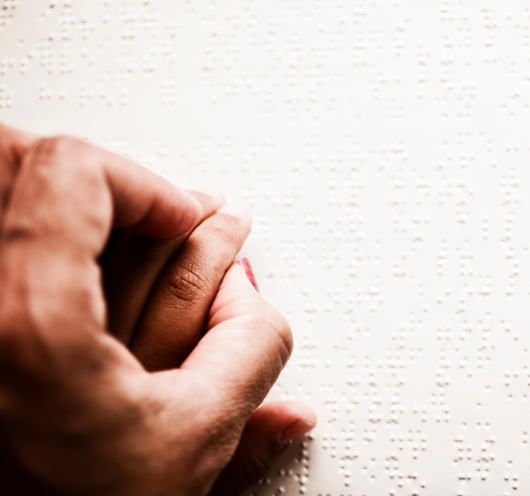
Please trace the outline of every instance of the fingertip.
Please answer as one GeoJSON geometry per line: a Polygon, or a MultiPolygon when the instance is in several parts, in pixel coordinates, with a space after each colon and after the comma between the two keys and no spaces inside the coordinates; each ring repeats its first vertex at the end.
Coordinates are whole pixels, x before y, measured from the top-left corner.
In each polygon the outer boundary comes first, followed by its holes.
{"type": "Polygon", "coordinates": [[[202,212],[202,208],[200,202],[191,194],[171,184],[170,183],[171,191],[163,194],[159,199],[159,204],[154,204],[149,215],[146,216],[136,227],[135,231],[142,235],[159,239],[169,239],[185,233],[191,230],[198,222],[202,212]]]}
{"type": "Polygon", "coordinates": [[[195,187],[190,190],[190,192],[194,197],[197,194],[209,197],[214,203],[217,209],[223,206],[226,202],[225,196],[222,190],[217,186],[213,184],[204,184],[199,186],[195,187]]]}
{"type": "Polygon", "coordinates": [[[183,234],[194,228],[199,221],[202,214],[202,206],[198,199],[189,193],[183,190],[180,190],[181,195],[185,198],[185,202],[180,202],[176,207],[176,219],[175,223],[179,232],[171,237],[183,234]],[[182,208],[182,203],[186,203],[185,208],[182,208]]]}
{"type": "Polygon", "coordinates": [[[297,401],[290,401],[288,402],[283,402],[289,404],[292,412],[297,414],[299,418],[304,419],[310,423],[315,427],[318,423],[318,419],[316,413],[310,406],[303,402],[297,401]]]}
{"type": "Polygon", "coordinates": [[[256,302],[256,298],[262,298],[256,285],[254,284],[244,266],[242,261],[235,261],[232,265],[226,272],[220,287],[220,291],[218,296],[214,302],[212,308],[215,309],[223,306],[237,298],[239,301],[256,302]]]}
{"type": "Polygon", "coordinates": [[[300,418],[294,421],[287,426],[286,426],[281,435],[282,442],[286,444],[290,444],[304,435],[310,432],[316,425],[306,419],[300,418]]]}
{"type": "Polygon", "coordinates": [[[227,494],[238,494],[257,482],[267,474],[291,442],[307,434],[316,424],[316,414],[308,405],[297,401],[267,403],[254,411],[244,427],[237,451],[229,464],[218,479],[211,492],[210,496],[219,496],[227,494]]]}
{"type": "Polygon", "coordinates": [[[168,224],[168,231],[163,238],[167,239],[181,235],[193,228],[198,222],[202,212],[202,207],[199,201],[191,194],[171,184],[173,191],[171,198],[171,213],[167,220],[168,224]]]}
{"type": "Polygon", "coordinates": [[[285,443],[291,442],[312,430],[317,424],[317,416],[313,409],[305,403],[298,401],[284,401],[267,403],[256,410],[251,417],[260,427],[260,429],[268,430],[272,436],[276,436],[285,443]]]}
{"type": "Polygon", "coordinates": [[[249,230],[252,223],[252,217],[249,209],[245,205],[236,203],[229,203],[221,208],[218,213],[232,216],[248,224],[249,230]]]}
{"type": "Polygon", "coordinates": [[[281,402],[271,403],[284,417],[286,422],[300,421],[305,423],[313,428],[317,425],[318,420],[315,412],[308,404],[298,401],[285,401],[281,402]]]}

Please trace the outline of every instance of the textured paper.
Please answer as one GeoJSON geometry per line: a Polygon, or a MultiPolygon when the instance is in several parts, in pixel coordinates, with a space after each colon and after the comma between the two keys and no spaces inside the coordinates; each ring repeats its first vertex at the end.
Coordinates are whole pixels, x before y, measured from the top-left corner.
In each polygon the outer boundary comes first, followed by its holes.
{"type": "Polygon", "coordinates": [[[368,496],[503,496],[530,495],[529,414],[530,234],[530,5],[521,0],[466,1],[386,0],[274,0],[44,1],[0,0],[0,120],[44,134],[71,133],[126,155],[184,187],[213,182],[223,186],[230,201],[246,202],[254,214],[253,231],[243,252],[253,264],[262,294],[290,319],[297,349],[269,398],[306,400],[320,415],[313,435],[295,443],[251,495],[368,496]]]}

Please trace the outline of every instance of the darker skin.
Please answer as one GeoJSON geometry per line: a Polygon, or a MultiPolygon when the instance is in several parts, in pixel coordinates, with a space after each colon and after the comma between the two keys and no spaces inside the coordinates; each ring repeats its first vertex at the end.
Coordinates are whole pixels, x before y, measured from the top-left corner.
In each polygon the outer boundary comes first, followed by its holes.
{"type": "Polygon", "coordinates": [[[0,125],[0,391],[0,476],[7,495],[24,495],[236,495],[264,476],[291,440],[310,430],[317,423],[313,410],[299,402],[279,402],[259,406],[288,359],[292,348],[292,337],[286,321],[257,293],[241,266],[233,261],[250,230],[251,218],[242,208],[224,207],[222,196],[184,192],[134,163],[72,138],[43,138],[0,125]]]}

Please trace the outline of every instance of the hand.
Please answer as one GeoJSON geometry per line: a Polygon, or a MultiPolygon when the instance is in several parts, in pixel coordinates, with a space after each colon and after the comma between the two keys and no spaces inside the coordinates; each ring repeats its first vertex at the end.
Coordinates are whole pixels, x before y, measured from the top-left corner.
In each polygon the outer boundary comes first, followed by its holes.
{"type": "MultiPolygon", "coordinates": [[[[78,494],[206,494],[239,445],[234,458],[215,486],[216,494],[232,494],[222,480],[228,480],[241,489],[236,477],[225,477],[229,470],[252,467],[251,447],[269,453],[279,452],[280,436],[287,424],[293,436],[314,424],[314,414],[301,404],[268,405],[253,412],[276,378],[290,353],[291,337],[285,321],[259,297],[239,266],[233,265],[225,276],[206,318],[207,335],[190,340],[198,343],[179,369],[148,374],[132,354],[105,331],[105,305],[97,261],[112,227],[125,227],[144,236],[166,238],[184,234],[197,224],[201,209],[193,198],[140,167],[71,138],[41,139],[5,128],[1,129],[0,193],[3,199],[0,214],[0,354],[0,410],[6,435],[3,468],[13,468],[9,489],[16,494],[78,494]]],[[[151,370],[164,369],[171,360],[170,307],[162,301],[170,264],[166,265],[147,301],[138,328],[134,316],[121,329],[143,329],[144,343],[137,345],[138,356],[159,340],[165,341],[162,367],[156,361],[156,349],[144,354],[151,370]],[[159,318],[158,325],[150,325],[149,310],[159,318]]],[[[190,248],[206,224],[205,220],[181,246],[190,248]]],[[[244,220],[221,213],[212,216],[236,225],[244,220]]],[[[182,261],[191,260],[183,249],[176,257],[182,261]]]]}
{"type": "MultiPolygon", "coordinates": [[[[125,232],[117,232],[101,260],[106,283],[107,300],[111,309],[109,319],[110,331],[131,348],[146,368],[154,371],[172,368],[182,363],[201,338],[208,323],[208,311],[226,271],[231,265],[250,230],[250,218],[247,211],[238,205],[231,205],[218,210],[224,203],[223,195],[214,189],[210,196],[191,192],[202,203],[203,221],[193,232],[168,241],[157,241],[125,232]],[[156,286],[152,287],[157,276],[156,286]]],[[[246,425],[244,434],[232,461],[220,476],[211,494],[227,495],[238,494],[263,476],[286,448],[286,442],[279,442],[286,427],[293,424],[288,435],[294,438],[310,429],[316,421],[314,414],[308,407],[297,402],[282,402],[268,405],[257,410],[246,425]]]]}

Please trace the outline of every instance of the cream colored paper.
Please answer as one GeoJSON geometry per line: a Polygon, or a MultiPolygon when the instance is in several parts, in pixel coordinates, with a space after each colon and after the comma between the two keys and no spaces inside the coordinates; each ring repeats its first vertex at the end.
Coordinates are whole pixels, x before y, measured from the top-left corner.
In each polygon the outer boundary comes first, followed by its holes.
{"type": "Polygon", "coordinates": [[[319,424],[310,438],[295,443],[252,495],[367,496],[505,496],[530,494],[529,413],[530,279],[530,6],[521,0],[465,1],[387,0],[263,0],[55,1],[1,0],[0,5],[0,120],[38,132],[75,134],[137,160],[185,188],[208,181],[222,185],[231,201],[244,201],[254,212],[254,229],[244,251],[253,264],[262,293],[289,318],[297,348],[270,398],[307,400],[319,413],[319,424]]]}

